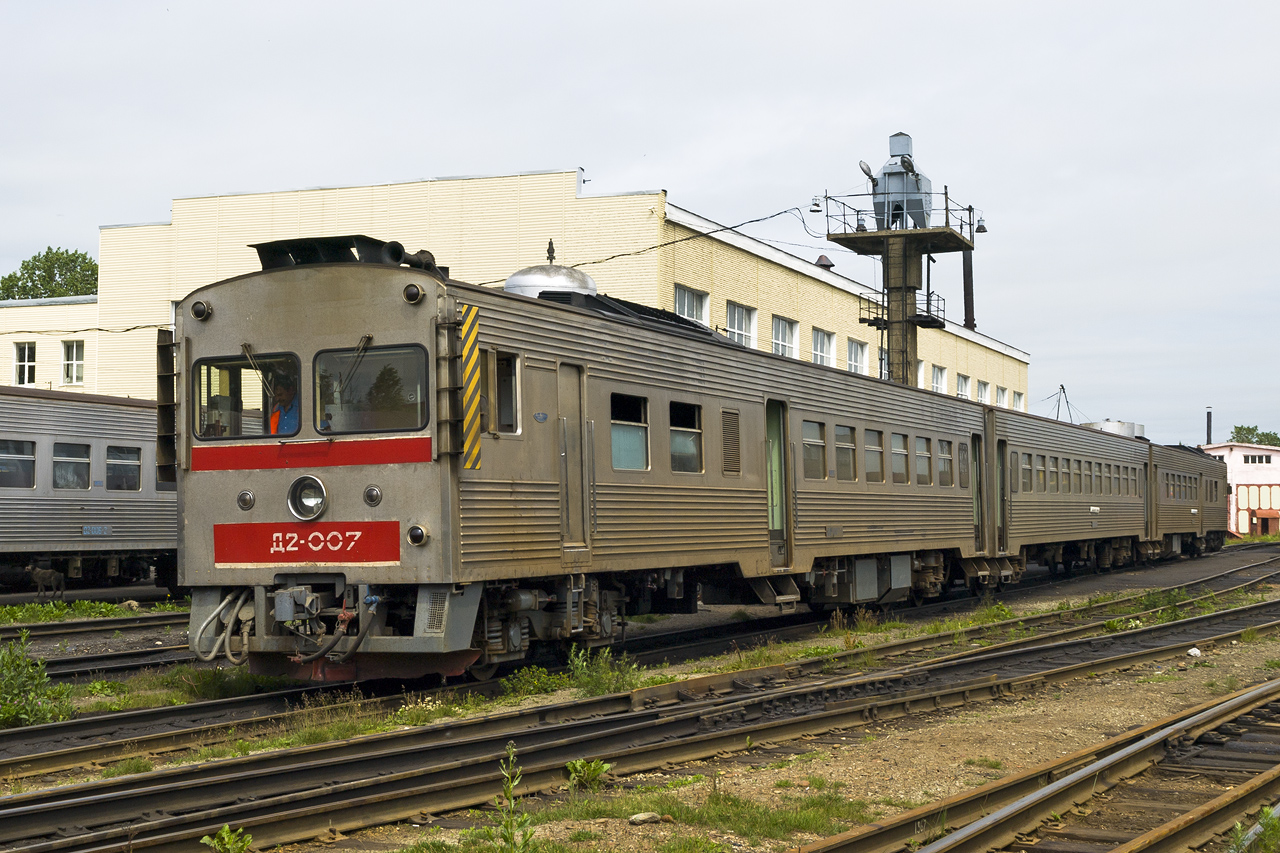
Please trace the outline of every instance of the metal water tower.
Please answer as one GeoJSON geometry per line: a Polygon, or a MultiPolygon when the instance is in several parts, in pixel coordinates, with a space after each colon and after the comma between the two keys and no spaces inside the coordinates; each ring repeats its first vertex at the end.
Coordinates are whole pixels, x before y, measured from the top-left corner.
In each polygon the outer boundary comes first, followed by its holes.
{"type": "Polygon", "coordinates": [[[973,235],[987,230],[980,219],[975,223],[974,208],[956,206],[945,187],[941,195],[942,221],[934,225],[935,198],[929,178],[919,171],[914,160],[911,136],[900,132],[890,137],[890,157],[876,174],[864,161],[858,164],[871,184],[871,193],[846,196],[825,196],[828,239],[859,254],[882,257],[883,274],[882,305],[860,320],[880,330],[888,357],[889,379],[902,384],[914,384],[913,370],[917,361],[917,329],[945,327],[940,299],[932,293],[924,260],[939,253],[964,252],[966,276],[966,326],[973,328],[969,253],[974,248],[973,235]],[[876,228],[867,228],[867,214],[871,214],[876,228]],[[922,304],[918,298],[920,289],[927,289],[922,304]]]}

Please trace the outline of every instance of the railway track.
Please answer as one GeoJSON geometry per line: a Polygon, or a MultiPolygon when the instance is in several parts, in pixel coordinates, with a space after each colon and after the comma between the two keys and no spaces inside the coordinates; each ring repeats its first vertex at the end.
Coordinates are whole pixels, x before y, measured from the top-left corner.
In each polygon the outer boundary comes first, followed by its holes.
{"type": "Polygon", "coordinates": [[[483,803],[499,788],[497,763],[509,738],[519,746],[526,793],[565,782],[564,762],[585,756],[609,759],[617,773],[628,774],[742,749],[750,743],[775,742],[908,714],[1024,692],[1044,683],[1185,653],[1189,641],[1205,647],[1249,630],[1280,630],[1280,602],[1265,603],[1112,635],[981,654],[887,673],[830,673],[801,664],[715,676],[613,696],[232,759],[12,796],[0,802],[0,845],[23,851],[196,850],[196,839],[227,823],[248,828],[259,844],[269,845],[312,837],[325,825],[340,831],[483,803]]]}
{"type": "Polygon", "coordinates": [[[167,626],[186,626],[189,618],[187,612],[159,612],[155,613],[141,613],[131,616],[94,619],[81,619],[58,622],[27,623],[0,626],[0,640],[13,640],[25,633],[30,637],[56,637],[81,633],[151,629],[167,626]]]}
{"type": "MultiPolygon", "coordinates": [[[[72,769],[90,763],[107,762],[140,755],[150,756],[218,743],[265,726],[284,725],[306,718],[308,710],[296,708],[306,696],[350,689],[348,684],[331,688],[308,688],[264,695],[104,715],[25,729],[22,735],[0,732],[0,778],[23,778],[72,769]]],[[[930,661],[949,660],[1006,649],[1027,648],[1104,631],[1107,623],[1097,618],[1142,598],[1137,595],[1073,609],[1017,618],[985,626],[913,637],[761,670],[770,678],[785,678],[787,673],[816,677],[833,668],[857,664],[865,668],[872,658],[889,662],[878,667],[888,670],[906,670],[930,661]],[[1045,632],[1006,643],[936,658],[929,655],[938,649],[954,647],[959,639],[975,640],[1036,627],[1046,627],[1045,632]]],[[[648,664],[689,660],[724,651],[737,642],[746,642],[740,634],[707,639],[699,634],[691,641],[688,633],[647,638],[645,642],[662,641],[654,651],[633,651],[635,660],[648,664]]],[[[1277,575],[1269,559],[1168,588],[1165,592],[1191,587],[1223,593],[1265,582],[1277,575]]],[[[346,704],[352,712],[367,715],[392,713],[401,702],[401,695],[361,697],[346,704]]],[[[815,636],[817,625],[784,623],[768,633],[770,639],[815,636]]],[[[498,696],[502,685],[492,682],[428,691],[425,696],[456,692],[498,696]]],[[[724,677],[688,681],[686,691],[720,690],[724,677]]],[[[1190,608],[1201,598],[1191,598],[1175,606],[1190,608]]]]}

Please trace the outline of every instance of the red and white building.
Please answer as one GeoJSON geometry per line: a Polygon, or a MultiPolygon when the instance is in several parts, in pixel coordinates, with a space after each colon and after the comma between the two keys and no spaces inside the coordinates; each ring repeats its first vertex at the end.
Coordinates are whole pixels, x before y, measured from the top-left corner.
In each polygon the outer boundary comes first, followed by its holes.
{"type": "Polygon", "coordinates": [[[1229,499],[1229,530],[1237,535],[1280,533],[1280,447],[1229,442],[1202,445],[1200,449],[1224,462],[1228,466],[1229,499]]]}

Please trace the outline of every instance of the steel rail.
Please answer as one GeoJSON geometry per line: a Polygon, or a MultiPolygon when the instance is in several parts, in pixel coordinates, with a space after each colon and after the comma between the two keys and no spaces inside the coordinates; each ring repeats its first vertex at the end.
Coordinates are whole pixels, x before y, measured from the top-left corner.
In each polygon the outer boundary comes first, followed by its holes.
{"type": "Polygon", "coordinates": [[[1223,699],[1214,699],[1063,757],[898,815],[802,846],[797,853],[890,853],[904,849],[917,849],[930,837],[950,827],[964,827],[991,815],[993,811],[1015,802],[1021,802],[1074,773],[1158,735],[1162,742],[1192,740],[1226,722],[1280,697],[1280,679],[1261,686],[1247,688],[1223,699]]]}
{"type": "Polygon", "coordinates": [[[184,612],[162,612],[158,613],[142,613],[132,616],[69,620],[65,621],[11,624],[0,626],[0,640],[10,640],[19,638],[25,631],[30,637],[53,636],[68,634],[148,628],[187,624],[190,616],[184,612]]]}
{"type": "MultiPolygon", "coordinates": [[[[297,805],[312,820],[322,813],[339,830],[380,822],[385,813],[403,817],[422,809],[438,810],[472,805],[491,797],[497,776],[492,768],[502,753],[494,739],[477,738],[460,741],[438,741],[438,749],[448,749],[449,761],[432,764],[420,747],[302,760],[306,750],[271,756],[270,796],[258,796],[245,780],[262,776],[252,757],[193,768],[183,768],[103,783],[91,783],[12,797],[0,813],[0,840],[58,832],[58,824],[39,825],[50,817],[82,827],[120,821],[122,798],[132,798],[167,813],[129,825],[20,845],[22,850],[123,849],[120,833],[128,833],[131,848],[184,849],[167,845],[208,833],[232,817],[238,826],[257,827],[265,844],[298,839],[282,827],[299,817],[297,805]],[[394,755],[412,755],[411,770],[395,771],[389,763],[394,755]],[[205,771],[215,766],[224,772],[238,763],[251,769],[210,779],[205,771]],[[232,786],[227,793],[215,796],[214,783],[232,786]],[[378,770],[362,770],[352,765],[370,763],[378,770]],[[442,781],[421,782],[439,771],[442,781]],[[167,812],[196,809],[179,817],[167,812]],[[185,772],[199,778],[178,779],[185,772]],[[333,780],[317,787],[316,780],[333,780]],[[353,805],[345,795],[358,797],[353,805]]],[[[906,696],[880,697],[824,705],[820,713],[773,720],[789,704],[771,693],[725,706],[667,715],[641,715],[630,720],[601,719],[517,732],[528,790],[564,782],[564,761],[584,754],[610,757],[620,772],[627,773],[743,748],[748,743],[792,738],[905,713],[965,703],[974,699],[1005,695],[1080,668],[1103,669],[1135,659],[1181,653],[1184,642],[1160,649],[1144,649],[1103,662],[1085,661],[1032,678],[1017,676],[998,682],[990,677],[906,696]],[[576,729],[578,736],[561,737],[576,729]]],[[[792,712],[802,714],[809,708],[791,703],[792,712]]]]}
{"type": "Polygon", "coordinates": [[[67,681],[99,674],[127,672],[160,665],[191,662],[197,659],[185,644],[129,651],[60,657],[44,658],[46,672],[52,680],[67,681]]]}

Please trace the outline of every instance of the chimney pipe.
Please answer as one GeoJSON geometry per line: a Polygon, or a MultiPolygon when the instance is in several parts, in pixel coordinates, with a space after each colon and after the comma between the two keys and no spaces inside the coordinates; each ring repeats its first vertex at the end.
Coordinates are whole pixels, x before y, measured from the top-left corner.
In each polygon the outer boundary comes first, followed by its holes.
{"type": "Polygon", "coordinates": [[[1213,444],[1212,433],[1212,408],[1207,406],[1206,417],[1206,444],[1213,444]]]}
{"type": "Polygon", "coordinates": [[[964,327],[976,331],[976,323],[974,312],[973,275],[972,264],[972,251],[967,249],[962,252],[963,264],[963,288],[965,317],[964,322],[964,327]]]}

